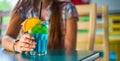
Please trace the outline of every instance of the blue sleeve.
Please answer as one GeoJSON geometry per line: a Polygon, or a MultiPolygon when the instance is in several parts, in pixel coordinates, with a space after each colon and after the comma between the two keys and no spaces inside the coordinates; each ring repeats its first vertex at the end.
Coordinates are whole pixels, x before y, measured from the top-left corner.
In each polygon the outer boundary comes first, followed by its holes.
{"type": "Polygon", "coordinates": [[[66,18],[67,19],[74,17],[76,17],[78,20],[78,14],[75,7],[72,3],[68,3],[64,8],[64,10],[66,18]]]}

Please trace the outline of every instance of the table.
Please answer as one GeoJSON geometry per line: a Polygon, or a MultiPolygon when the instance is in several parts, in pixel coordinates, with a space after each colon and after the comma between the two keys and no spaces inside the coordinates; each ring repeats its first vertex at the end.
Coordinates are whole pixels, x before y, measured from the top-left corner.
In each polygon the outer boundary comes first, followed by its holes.
{"type": "Polygon", "coordinates": [[[84,51],[75,51],[77,50],[72,51],[58,50],[49,50],[47,54],[48,55],[40,56],[34,56],[27,54],[21,53],[23,54],[17,53],[12,53],[14,52],[5,51],[0,45],[0,61],[92,61],[98,58],[99,58],[101,53],[99,52],[84,51]]]}

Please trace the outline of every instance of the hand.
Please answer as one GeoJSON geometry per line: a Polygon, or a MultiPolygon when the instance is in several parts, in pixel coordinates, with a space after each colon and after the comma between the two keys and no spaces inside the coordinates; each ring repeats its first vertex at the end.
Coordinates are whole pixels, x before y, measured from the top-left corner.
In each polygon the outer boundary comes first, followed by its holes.
{"type": "Polygon", "coordinates": [[[32,50],[34,50],[32,49],[36,47],[36,44],[34,40],[36,39],[31,35],[26,33],[26,34],[23,35],[18,42],[15,43],[14,47],[15,51],[22,53],[23,52],[28,52],[32,50]]]}

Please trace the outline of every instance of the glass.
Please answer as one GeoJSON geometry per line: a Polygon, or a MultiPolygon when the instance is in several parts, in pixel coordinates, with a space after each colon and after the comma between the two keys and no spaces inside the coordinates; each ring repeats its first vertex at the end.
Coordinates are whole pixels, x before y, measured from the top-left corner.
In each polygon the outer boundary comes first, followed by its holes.
{"type": "Polygon", "coordinates": [[[33,35],[35,39],[36,44],[36,48],[35,48],[31,51],[30,52],[31,55],[46,55],[47,53],[47,49],[48,35],[48,22],[44,21],[40,24],[38,24],[33,27],[32,30],[29,31],[29,34],[33,35]]]}

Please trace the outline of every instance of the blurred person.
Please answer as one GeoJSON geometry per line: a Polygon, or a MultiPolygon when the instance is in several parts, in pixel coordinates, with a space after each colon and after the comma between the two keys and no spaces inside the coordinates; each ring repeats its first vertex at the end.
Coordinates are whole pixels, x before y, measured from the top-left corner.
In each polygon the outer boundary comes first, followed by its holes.
{"type": "Polygon", "coordinates": [[[77,27],[77,23],[78,17],[75,6],[72,3],[64,1],[54,0],[19,0],[12,12],[11,15],[10,22],[6,31],[6,33],[3,38],[2,41],[2,45],[6,50],[20,52],[20,53],[24,52],[28,52],[32,50],[36,47],[36,43],[33,41],[32,40],[36,39],[31,35],[27,33],[23,33],[22,26],[22,22],[26,20],[28,18],[35,17],[39,18],[39,11],[40,1],[42,1],[42,7],[41,20],[48,21],[49,21],[49,32],[48,45],[48,49],[60,49],[71,50],[75,50],[76,48],[76,43],[77,27]]]}

